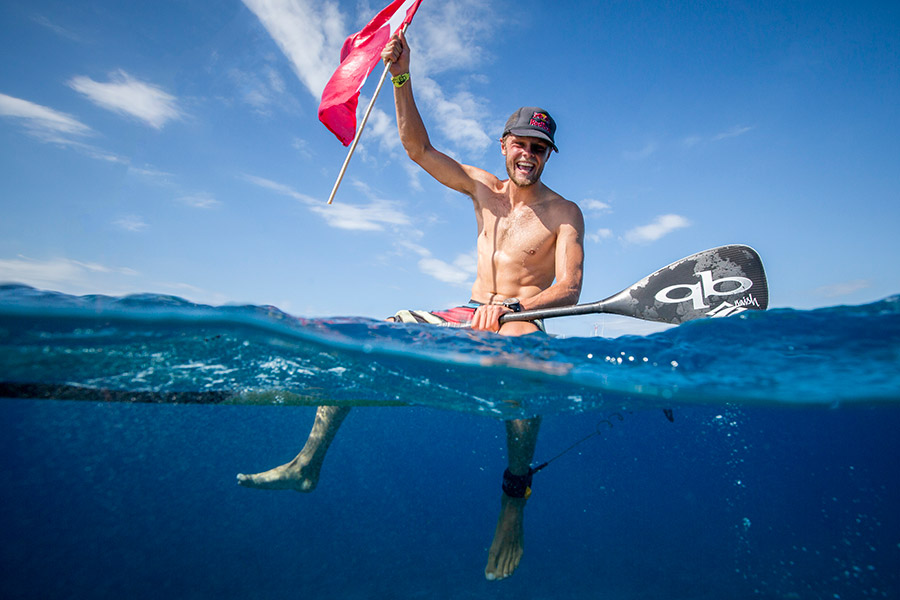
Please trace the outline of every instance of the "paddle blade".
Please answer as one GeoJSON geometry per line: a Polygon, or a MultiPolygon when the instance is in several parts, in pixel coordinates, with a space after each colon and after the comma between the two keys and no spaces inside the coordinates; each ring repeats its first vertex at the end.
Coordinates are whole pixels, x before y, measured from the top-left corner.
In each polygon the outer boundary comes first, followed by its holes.
{"type": "Polygon", "coordinates": [[[597,312],[613,313],[648,320],[676,324],[703,317],[718,317],[731,315],[747,310],[765,310],[768,305],[768,288],[761,259],[755,250],[746,245],[728,245],[704,251],[682,259],[663,268],[612,297],[599,302],[597,312]]]}

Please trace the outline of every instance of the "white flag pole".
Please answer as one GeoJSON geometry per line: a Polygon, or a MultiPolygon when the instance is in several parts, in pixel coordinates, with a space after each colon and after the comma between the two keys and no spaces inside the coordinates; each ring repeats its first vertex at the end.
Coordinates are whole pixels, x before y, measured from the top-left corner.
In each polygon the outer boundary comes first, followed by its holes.
{"type": "MultiPolygon", "coordinates": [[[[364,114],[361,122],[357,130],[347,156],[342,166],[328,200],[327,204],[331,205],[353,154],[381,89],[388,74],[392,62],[388,62],[385,67],[373,96],[364,114]]],[[[400,31],[405,32],[409,23],[403,25],[400,31]]]]}
{"type": "Polygon", "coordinates": [[[364,114],[351,145],[347,156],[339,173],[336,181],[329,197],[327,204],[331,205],[353,154],[381,89],[388,74],[391,63],[389,62],[385,67],[373,96],[364,114]]]}

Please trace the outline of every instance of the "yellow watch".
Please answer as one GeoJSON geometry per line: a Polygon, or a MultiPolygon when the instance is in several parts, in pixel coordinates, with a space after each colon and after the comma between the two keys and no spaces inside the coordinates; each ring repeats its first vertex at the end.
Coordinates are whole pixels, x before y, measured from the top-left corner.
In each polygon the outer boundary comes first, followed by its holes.
{"type": "Polygon", "coordinates": [[[391,78],[393,85],[398,88],[402,87],[410,78],[410,74],[407,72],[398,75],[391,78]]]}

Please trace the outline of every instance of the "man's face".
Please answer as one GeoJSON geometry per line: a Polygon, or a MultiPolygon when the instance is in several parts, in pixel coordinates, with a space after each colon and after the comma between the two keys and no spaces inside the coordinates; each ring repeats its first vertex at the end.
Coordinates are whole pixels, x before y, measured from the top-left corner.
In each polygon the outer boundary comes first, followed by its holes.
{"type": "Polygon", "coordinates": [[[509,134],[502,139],[502,152],[506,159],[506,167],[509,178],[516,185],[522,187],[530,186],[539,181],[545,164],[549,158],[551,148],[547,142],[537,137],[525,137],[509,134]]]}

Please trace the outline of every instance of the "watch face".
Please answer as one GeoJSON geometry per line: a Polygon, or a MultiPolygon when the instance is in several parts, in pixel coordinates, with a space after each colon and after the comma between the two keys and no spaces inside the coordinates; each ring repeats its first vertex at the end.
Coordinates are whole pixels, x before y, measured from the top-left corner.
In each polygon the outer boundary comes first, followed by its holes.
{"type": "Polygon", "coordinates": [[[517,298],[509,298],[503,302],[504,306],[516,312],[520,312],[522,309],[520,302],[517,298]]]}

